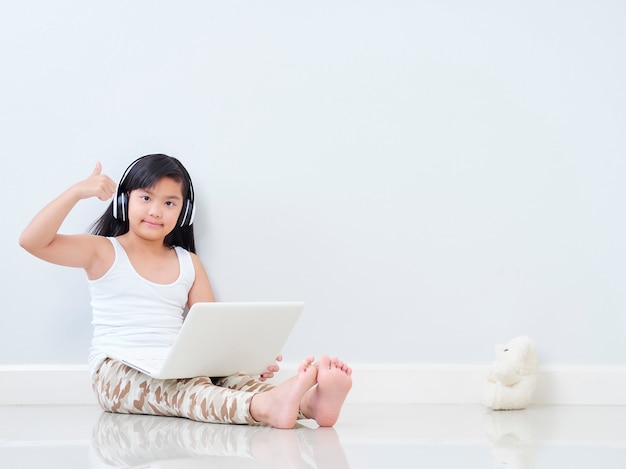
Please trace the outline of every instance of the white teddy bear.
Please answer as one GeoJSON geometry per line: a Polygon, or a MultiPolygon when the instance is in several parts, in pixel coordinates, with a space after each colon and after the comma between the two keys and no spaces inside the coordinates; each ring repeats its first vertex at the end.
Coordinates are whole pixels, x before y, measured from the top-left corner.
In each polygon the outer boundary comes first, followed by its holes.
{"type": "Polygon", "coordinates": [[[511,410],[524,409],[529,403],[536,389],[538,364],[534,344],[532,340],[524,335],[513,339],[505,345],[498,345],[495,349],[495,361],[489,368],[487,374],[487,383],[485,395],[485,405],[495,410],[511,410]]]}

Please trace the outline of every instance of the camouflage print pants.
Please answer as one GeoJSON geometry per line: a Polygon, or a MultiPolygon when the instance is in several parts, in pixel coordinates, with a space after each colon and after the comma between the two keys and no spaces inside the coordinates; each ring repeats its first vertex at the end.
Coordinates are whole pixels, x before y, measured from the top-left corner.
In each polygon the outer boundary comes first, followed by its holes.
{"type": "Polygon", "coordinates": [[[250,416],[250,403],[254,393],[268,391],[274,385],[263,383],[252,377],[242,374],[221,378],[213,378],[214,382],[207,377],[161,380],[152,378],[115,360],[106,359],[93,378],[93,387],[101,407],[108,412],[128,414],[141,414],[182,417],[202,422],[244,424],[258,423],[250,416]]]}

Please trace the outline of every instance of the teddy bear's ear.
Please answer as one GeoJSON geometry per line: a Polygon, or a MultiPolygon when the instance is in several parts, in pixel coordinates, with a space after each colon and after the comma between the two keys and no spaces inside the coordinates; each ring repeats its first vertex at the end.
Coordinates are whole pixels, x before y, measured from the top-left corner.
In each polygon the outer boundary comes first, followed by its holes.
{"type": "Polygon", "coordinates": [[[525,347],[532,346],[533,344],[532,340],[527,336],[524,335],[516,337],[510,341],[507,345],[508,348],[525,347]]]}

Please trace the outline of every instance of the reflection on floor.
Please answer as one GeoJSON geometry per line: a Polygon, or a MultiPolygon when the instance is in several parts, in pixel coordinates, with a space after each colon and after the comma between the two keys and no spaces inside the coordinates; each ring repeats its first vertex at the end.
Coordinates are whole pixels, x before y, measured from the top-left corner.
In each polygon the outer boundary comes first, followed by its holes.
{"type": "Polygon", "coordinates": [[[524,411],[492,412],[480,406],[426,405],[351,404],[346,406],[335,428],[317,428],[312,422],[304,421],[294,430],[278,430],[260,426],[240,426],[204,424],[176,418],[108,414],[93,406],[45,407],[0,407],[0,468],[6,468],[218,468],[353,469],[391,467],[466,468],[503,467],[514,468],[542,468],[565,467],[572,469],[599,466],[605,469],[626,468],[626,407],[532,407],[524,411]]]}

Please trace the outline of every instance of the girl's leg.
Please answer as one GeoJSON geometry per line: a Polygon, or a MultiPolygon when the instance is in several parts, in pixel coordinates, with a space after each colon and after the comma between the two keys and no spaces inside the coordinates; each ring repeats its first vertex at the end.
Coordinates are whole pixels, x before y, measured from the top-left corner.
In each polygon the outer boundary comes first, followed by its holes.
{"type": "Polygon", "coordinates": [[[210,378],[215,385],[226,388],[235,390],[251,392],[265,392],[274,388],[275,386],[271,384],[259,381],[259,380],[248,375],[242,374],[236,374],[231,376],[216,378],[210,378]]]}
{"type": "MultiPolygon", "coordinates": [[[[262,382],[248,375],[242,374],[236,374],[230,376],[218,378],[212,378],[216,385],[231,389],[250,392],[259,393],[265,392],[275,388],[273,384],[262,382]]],[[[308,419],[299,408],[297,418],[299,420],[305,419],[304,420],[308,419]]]]}
{"type": "Polygon", "coordinates": [[[247,391],[227,388],[214,385],[208,377],[174,380],[162,380],[154,379],[115,360],[107,359],[102,365],[94,378],[93,386],[101,406],[105,410],[110,412],[144,414],[183,417],[203,422],[245,424],[256,423],[250,414],[250,402],[255,393],[247,391]]]}

